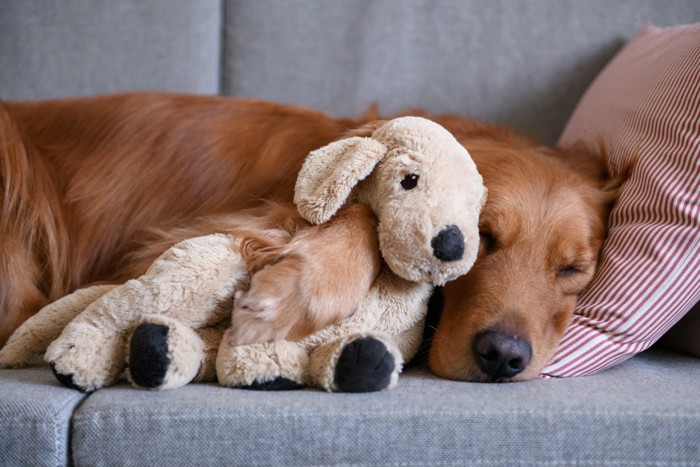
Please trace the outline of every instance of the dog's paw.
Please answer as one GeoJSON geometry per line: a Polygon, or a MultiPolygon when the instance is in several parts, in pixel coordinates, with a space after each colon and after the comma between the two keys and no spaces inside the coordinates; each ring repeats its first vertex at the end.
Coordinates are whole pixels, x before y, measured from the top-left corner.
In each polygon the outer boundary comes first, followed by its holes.
{"type": "Polygon", "coordinates": [[[373,337],[369,336],[356,339],[345,345],[336,363],[334,382],[334,390],[338,392],[369,392],[380,391],[390,386],[394,379],[394,375],[398,373],[396,360],[385,343],[373,337]]]}

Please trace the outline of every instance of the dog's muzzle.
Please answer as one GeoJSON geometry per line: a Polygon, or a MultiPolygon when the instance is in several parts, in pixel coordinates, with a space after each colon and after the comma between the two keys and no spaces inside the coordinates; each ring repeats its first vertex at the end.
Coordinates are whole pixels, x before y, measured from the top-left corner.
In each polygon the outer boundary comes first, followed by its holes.
{"type": "Polygon", "coordinates": [[[490,329],[476,335],[473,344],[473,351],[478,364],[482,371],[493,381],[497,381],[503,378],[510,378],[522,372],[528,365],[532,356],[532,347],[526,339],[519,335],[502,331],[497,329],[490,329]]]}

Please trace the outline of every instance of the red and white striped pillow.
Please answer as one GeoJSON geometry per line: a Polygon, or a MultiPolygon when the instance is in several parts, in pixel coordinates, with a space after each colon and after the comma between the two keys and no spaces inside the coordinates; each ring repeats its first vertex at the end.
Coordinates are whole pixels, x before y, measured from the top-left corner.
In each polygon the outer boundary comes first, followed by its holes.
{"type": "Polygon", "coordinates": [[[581,140],[594,144],[602,137],[610,153],[609,165],[612,173],[619,173],[636,159],[630,177],[622,186],[619,200],[611,213],[609,235],[604,245],[599,269],[591,285],[581,297],[574,317],[562,340],[555,356],[543,373],[549,376],[563,377],[592,374],[617,364],[652,345],[700,299],[700,23],[667,28],[645,27],[625,46],[598,76],[582,98],[563,133],[559,143],[565,145],[581,140]]]}

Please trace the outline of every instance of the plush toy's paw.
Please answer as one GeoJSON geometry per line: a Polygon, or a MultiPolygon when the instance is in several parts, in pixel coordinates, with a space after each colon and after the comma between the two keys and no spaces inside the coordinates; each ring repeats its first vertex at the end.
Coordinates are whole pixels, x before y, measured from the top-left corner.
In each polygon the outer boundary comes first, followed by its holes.
{"type": "Polygon", "coordinates": [[[114,383],[118,380],[123,370],[124,349],[126,342],[125,338],[119,334],[107,337],[101,336],[90,331],[89,326],[82,326],[67,327],[63,334],[49,346],[45,355],[45,359],[51,366],[52,370],[60,382],[66,386],[86,392],[93,391],[114,383]]]}
{"type": "Polygon", "coordinates": [[[392,381],[392,377],[397,366],[395,358],[383,342],[373,337],[363,337],[348,343],[343,349],[336,364],[334,382],[336,392],[369,392],[380,391],[389,387],[392,381]]]}
{"type": "Polygon", "coordinates": [[[65,386],[69,388],[77,390],[83,392],[92,392],[74,383],[73,374],[64,374],[59,372],[56,368],[55,363],[50,363],[50,367],[52,372],[58,381],[65,386]]]}
{"type": "Polygon", "coordinates": [[[232,345],[232,336],[233,332],[230,328],[225,334],[218,352],[216,366],[218,382],[227,387],[261,390],[281,390],[296,389],[305,385],[306,371],[308,364],[308,356],[305,349],[293,342],[285,341],[278,341],[236,346],[232,345]]]}
{"type": "Polygon", "coordinates": [[[261,382],[255,381],[249,385],[237,386],[238,389],[244,389],[266,391],[278,391],[295,390],[304,388],[304,385],[294,380],[282,377],[278,377],[272,380],[261,382]]]}
{"type": "Polygon", "coordinates": [[[152,323],[143,323],[136,327],[132,335],[129,348],[128,370],[130,379],[135,385],[145,388],[157,388],[163,384],[170,362],[168,354],[168,326],[152,323]]]}
{"type": "Polygon", "coordinates": [[[158,315],[144,316],[142,322],[134,329],[128,346],[127,367],[127,377],[134,386],[149,389],[170,389],[180,387],[193,380],[201,367],[204,357],[204,344],[199,336],[192,330],[174,319],[158,315]]]}

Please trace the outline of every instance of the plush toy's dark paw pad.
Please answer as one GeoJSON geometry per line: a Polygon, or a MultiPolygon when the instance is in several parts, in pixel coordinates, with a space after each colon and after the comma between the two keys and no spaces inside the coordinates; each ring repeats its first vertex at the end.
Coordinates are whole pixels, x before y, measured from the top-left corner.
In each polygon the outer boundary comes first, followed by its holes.
{"type": "Polygon", "coordinates": [[[89,392],[74,383],[73,376],[72,374],[63,374],[57,371],[54,363],[50,363],[50,367],[54,375],[59,382],[65,386],[83,392],[89,392]]]}
{"type": "Polygon", "coordinates": [[[165,376],[170,364],[170,359],[168,355],[168,326],[152,323],[141,323],[134,331],[131,338],[129,354],[129,370],[132,381],[139,386],[146,388],[157,388],[164,382],[165,376]]]}
{"type": "Polygon", "coordinates": [[[275,379],[270,381],[262,382],[254,381],[251,385],[245,386],[238,386],[239,389],[257,390],[266,391],[273,391],[294,390],[304,388],[304,385],[290,379],[282,377],[278,377],[275,379]]]}
{"type": "Polygon", "coordinates": [[[335,385],[338,392],[370,392],[383,390],[390,384],[392,374],[395,368],[395,362],[384,343],[371,337],[365,337],[353,341],[344,348],[337,362],[335,372],[335,385]]]}

